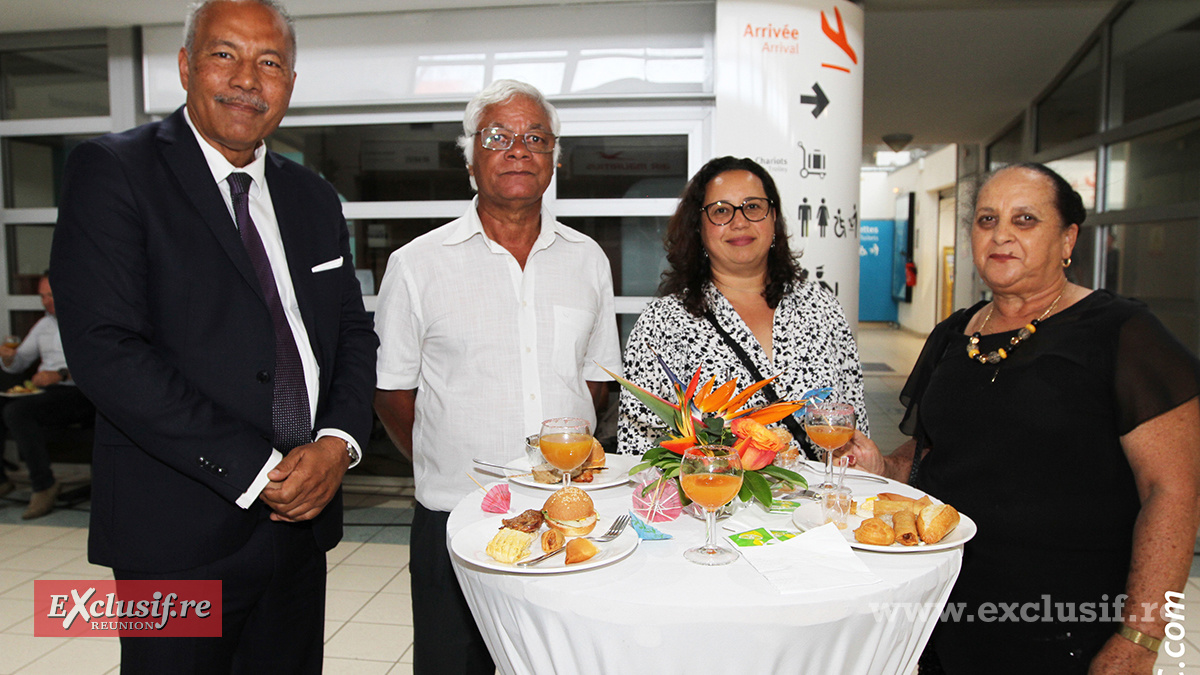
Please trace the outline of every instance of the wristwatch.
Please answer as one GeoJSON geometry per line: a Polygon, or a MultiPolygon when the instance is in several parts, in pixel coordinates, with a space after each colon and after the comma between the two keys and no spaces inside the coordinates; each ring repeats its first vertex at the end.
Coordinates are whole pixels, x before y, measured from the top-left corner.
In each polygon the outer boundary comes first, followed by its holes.
{"type": "Polygon", "coordinates": [[[359,464],[361,460],[361,454],[357,448],[353,444],[346,440],[346,449],[350,459],[350,464],[347,468],[347,470],[353,468],[359,464]]]}
{"type": "Polygon", "coordinates": [[[57,370],[61,382],[66,382],[70,380],[70,373],[68,368],[64,367],[57,370]]]}
{"type": "Polygon", "coordinates": [[[1158,652],[1162,639],[1154,638],[1122,623],[1118,631],[1118,635],[1131,641],[1132,642],[1153,652],[1158,652]]]}

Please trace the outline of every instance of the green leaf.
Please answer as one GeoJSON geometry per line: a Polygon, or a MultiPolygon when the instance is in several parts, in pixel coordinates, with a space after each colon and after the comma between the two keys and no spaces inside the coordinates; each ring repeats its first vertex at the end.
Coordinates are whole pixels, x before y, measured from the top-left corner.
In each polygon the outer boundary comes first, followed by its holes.
{"type": "Polygon", "coordinates": [[[744,480],[738,494],[738,499],[744,503],[748,503],[753,500],[753,495],[751,491],[750,484],[744,480]]]}
{"type": "Polygon", "coordinates": [[[662,398],[638,386],[601,366],[602,368],[657,416],[670,426],[674,425],[675,415],[678,411],[678,407],[662,398]]]}
{"type": "Polygon", "coordinates": [[[629,470],[628,475],[632,476],[654,465],[650,462],[646,462],[644,461],[634,466],[629,470]]]}
{"type": "Polygon", "coordinates": [[[754,498],[758,500],[765,508],[769,509],[773,500],[768,482],[764,477],[757,472],[752,471],[748,471],[743,473],[743,487],[749,486],[749,489],[754,498]]]}
{"type": "Polygon", "coordinates": [[[793,471],[774,465],[768,465],[758,471],[788,482],[798,486],[809,487],[806,479],[801,475],[793,471]]]}

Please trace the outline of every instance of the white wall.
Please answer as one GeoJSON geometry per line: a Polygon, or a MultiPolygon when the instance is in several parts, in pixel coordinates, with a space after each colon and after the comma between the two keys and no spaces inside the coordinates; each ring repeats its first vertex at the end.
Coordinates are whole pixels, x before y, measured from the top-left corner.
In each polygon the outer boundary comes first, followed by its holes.
{"type": "Polygon", "coordinates": [[[898,317],[901,327],[926,335],[936,324],[938,311],[937,300],[937,288],[941,272],[939,263],[942,243],[938,228],[938,191],[954,186],[956,179],[956,165],[957,149],[955,145],[950,145],[887,176],[888,194],[894,204],[894,194],[915,192],[914,241],[913,257],[918,273],[911,303],[900,303],[898,317]]]}
{"type": "Polygon", "coordinates": [[[890,173],[881,171],[862,171],[860,175],[860,190],[861,220],[890,220],[894,218],[895,208],[895,196],[889,184],[890,173]]]}

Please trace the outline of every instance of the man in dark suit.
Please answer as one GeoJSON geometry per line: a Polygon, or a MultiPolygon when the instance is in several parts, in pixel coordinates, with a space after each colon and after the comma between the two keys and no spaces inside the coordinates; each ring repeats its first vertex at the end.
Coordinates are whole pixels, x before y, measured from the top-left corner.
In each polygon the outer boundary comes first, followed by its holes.
{"type": "Polygon", "coordinates": [[[354,273],[347,230],[334,189],[315,174],[265,149],[263,142],[286,112],[294,82],[295,40],[290,18],[271,0],[209,0],[191,13],[178,66],[188,102],[165,120],[79,145],[68,159],[51,263],[62,336],[75,381],[97,406],[89,560],[113,568],[117,579],[222,579],[224,635],[220,638],[122,638],[122,672],[174,673],[252,672],[317,673],[321,670],[326,552],[341,539],[341,478],[369,437],[376,340],[354,273]]]}

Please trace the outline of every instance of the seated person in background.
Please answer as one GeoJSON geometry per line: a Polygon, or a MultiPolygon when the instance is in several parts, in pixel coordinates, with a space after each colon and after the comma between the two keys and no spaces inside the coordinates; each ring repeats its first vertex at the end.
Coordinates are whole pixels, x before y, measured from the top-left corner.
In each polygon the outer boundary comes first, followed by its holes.
{"type": "MultiPolygon", "coordinates": [[[[633,327],[624,355],[625,378],[658,395],[674,401],[670,382],[657,361],[656,354],[684,381],[700,366],[703,383],[713,376],[718,384],[737,378],[739,391],[762,378],[779,375],[772,385],[780,400],[795,399],[814,388],[833,387],[832,400],[855,405],[858,428],[865,433],[869,430],[864,401],[863,378],[855,340],[836,297],[807,279],[791,249],[779,193],[771,176],[762,166],[747,158],[721,157],[710,161],[690,180],[670,221],[664,243],[670,267],[658,289],[659,297],[649,304],[633,327]],[[739,344],[742,354],[736,353],[729,341],[739,344]]],[[[648,408],[623,389],[620,400],[619,452],[640,454],[654,447],[660,421],[648,408]]],[[[776,400],[760,389],[747,405],[763,405],[776,400]]],[[[811,452],[803,433],[792,433],[811,452]]],[[[799,427],[785,420],[789,429],[799,427]]]]}
{"type": "MultiPolygon", "coordinates": [[[[53,475],[46,446],[45,429],[90,421],[95,415],[94,407],[71,380],[63,352],[50,284],[47,275],[42,275],[38,289],[46,315],[36,323],[18,347],[0,346],[0,368],[9,373],[20,373],[40,359],[39,369],[32,377],[32,384],[42,392],[15,398],[0,398],[0,441],[10,435],[17,445],[20,457],[27,464],[32,485],[32,493],[29,505],[22,516],[23,520],[48,515],[61,488],[53,475]]],[[[4,474],[0,464],[0,498],[15,488],[4,474]]]]}

